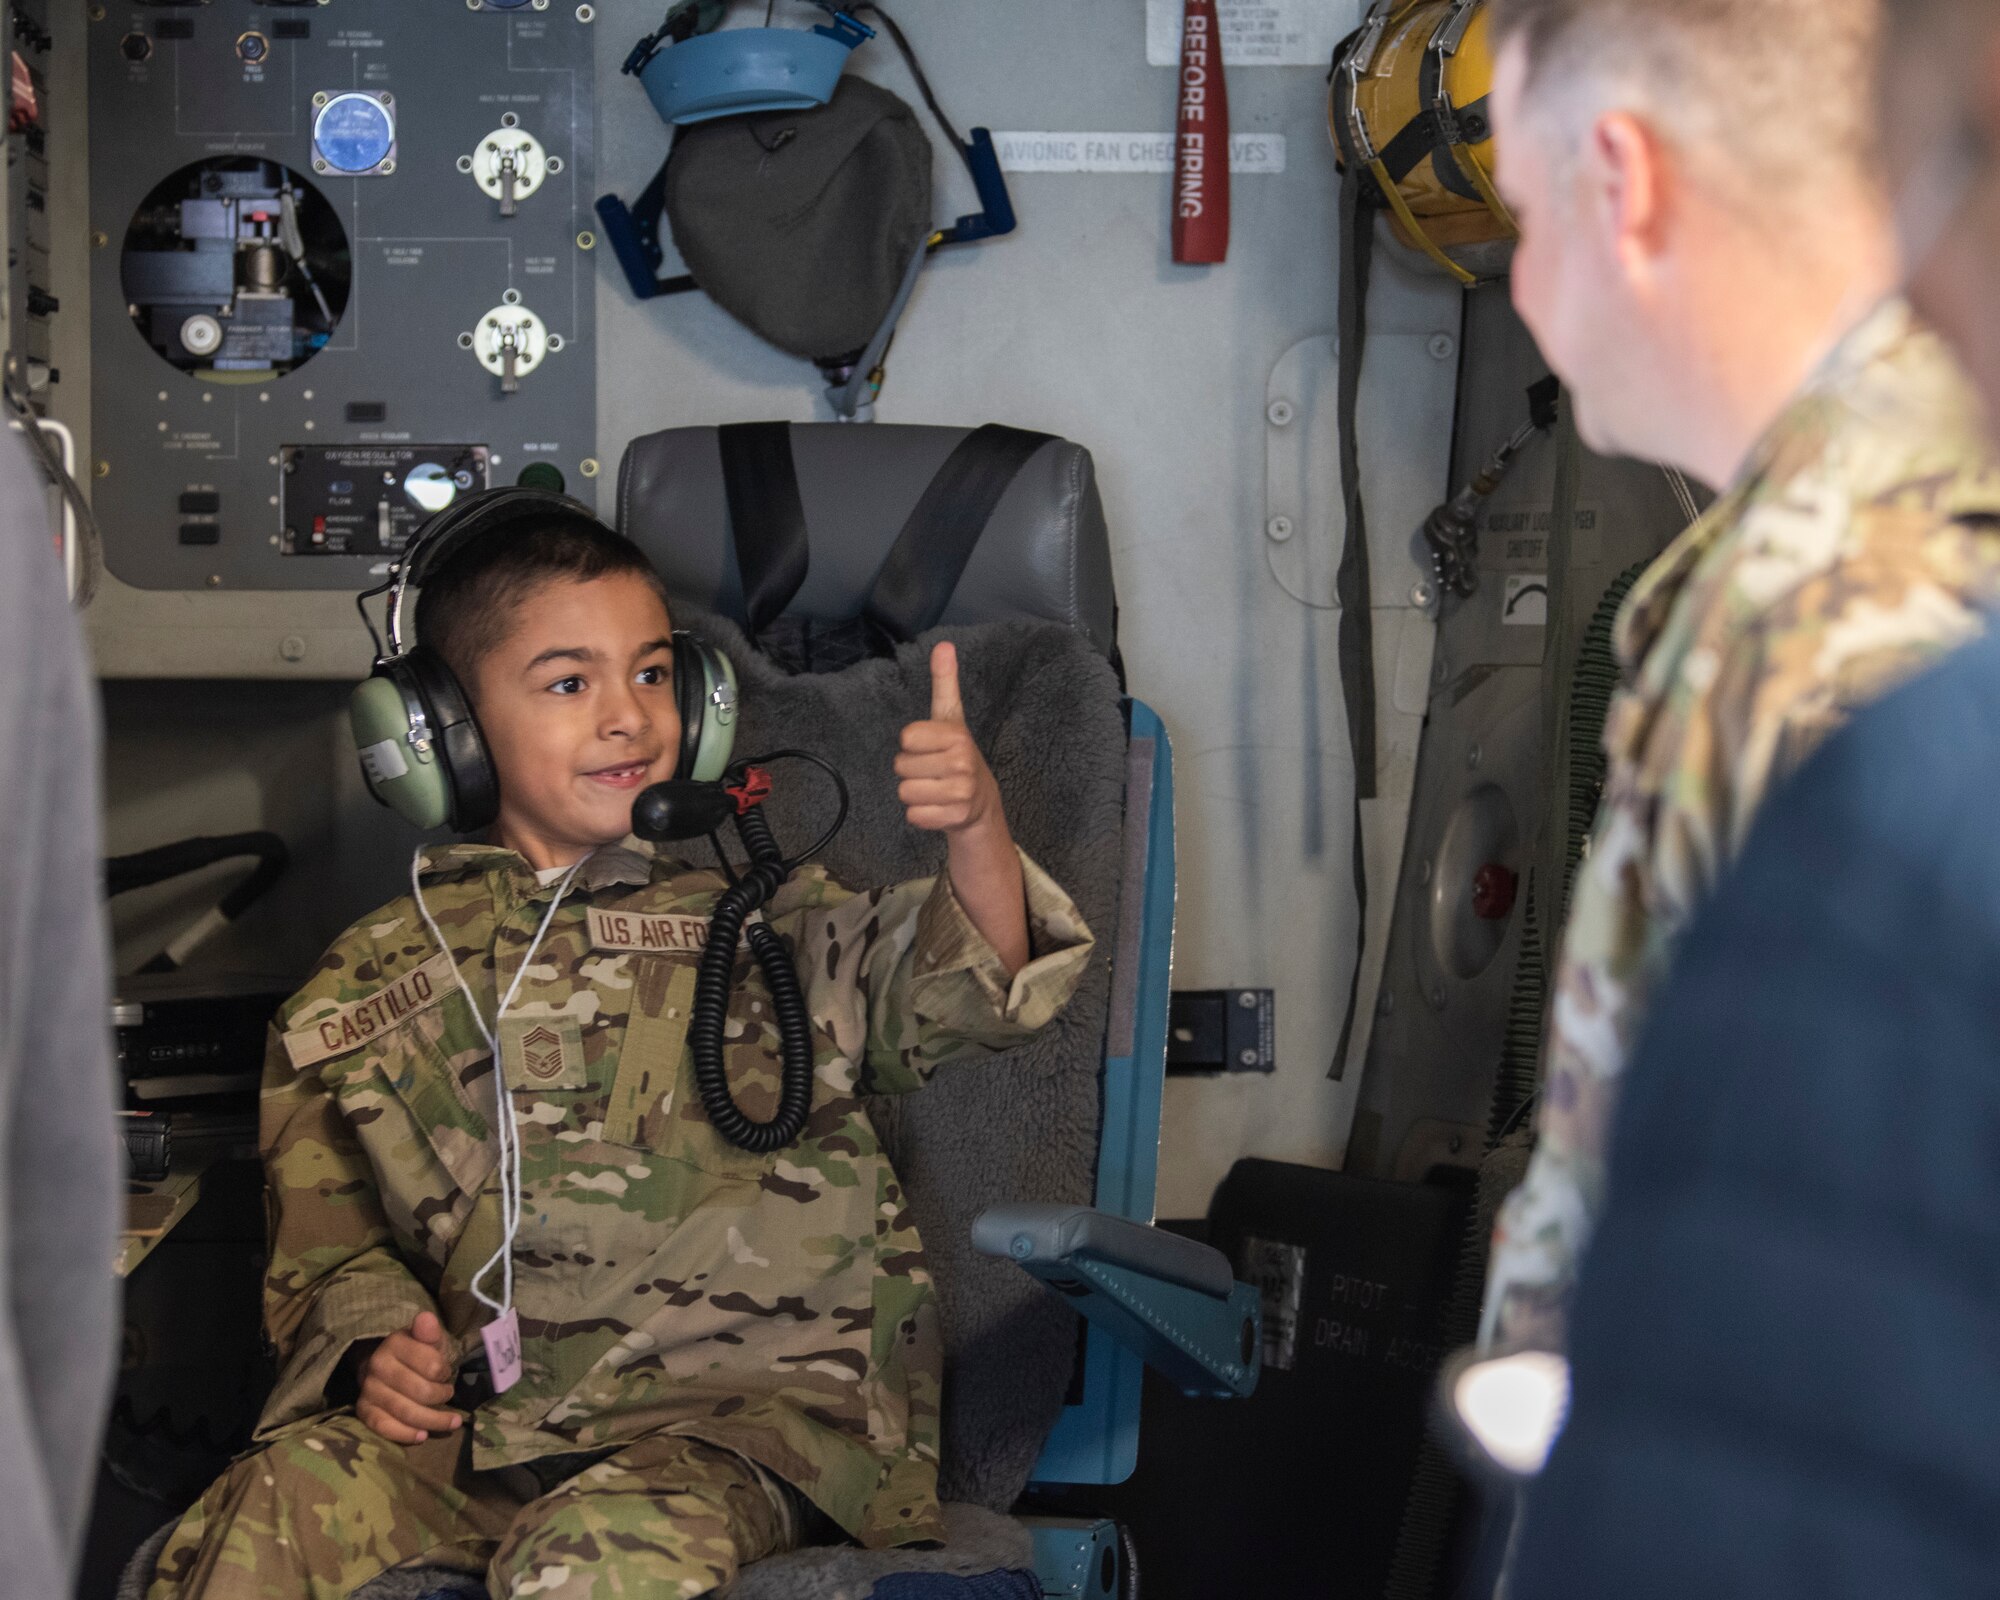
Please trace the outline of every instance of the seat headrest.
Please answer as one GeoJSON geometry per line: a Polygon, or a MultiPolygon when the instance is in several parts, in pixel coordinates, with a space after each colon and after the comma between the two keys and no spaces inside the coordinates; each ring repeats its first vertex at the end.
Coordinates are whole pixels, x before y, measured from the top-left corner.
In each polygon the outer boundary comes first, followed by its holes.
{"type": "MultiPolygon", "coordinates": [[[[1108,656],[1114,645],[1115,602],[1107,530],[1089,451],[1059,438],[1034,453],[1003,493],[940,621],[947,626],[1031,618],[1063,624],[1085,635],[1108,656]]],[[[879,424],[793,424],[789,431],[811,554],[808,574],[788,613],[827,623],[859,616],[886,557],[927,486],[971,429],[879,424]]],[[[670,594],[742,622],[747,621],[716,427],[689,427],[645,435],[630,444],[621,467],[617,527],[645,550],[664,578],[670,594]]]]}

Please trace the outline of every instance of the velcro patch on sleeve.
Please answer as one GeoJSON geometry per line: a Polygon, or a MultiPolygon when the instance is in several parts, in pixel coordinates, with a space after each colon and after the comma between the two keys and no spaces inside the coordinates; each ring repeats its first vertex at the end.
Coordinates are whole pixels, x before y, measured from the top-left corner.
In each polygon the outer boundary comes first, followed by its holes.
{"type": "Polygon", "coordinates": [[[372,1038],[395,1027],[444,999],[456,982],[449,957],[442,952],[364,998],[342,1004],[283,1034],[283,1042],[294,1067],[300,1071],[361,1047],[372,1038]]]}
{"type": "Polygon", "coordinates": [[[674,913],[656,914],[605,910],[594,907],[588,912],[592,945],[597,951],[699,954],[706,946],[710,922],[708,917],[674,913]]]}

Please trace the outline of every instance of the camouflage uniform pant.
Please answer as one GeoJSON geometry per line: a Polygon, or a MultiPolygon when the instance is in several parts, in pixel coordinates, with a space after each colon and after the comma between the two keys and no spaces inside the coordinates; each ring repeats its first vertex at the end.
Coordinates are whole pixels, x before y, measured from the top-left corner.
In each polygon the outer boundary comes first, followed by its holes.
{"type": "Polygon", "coordinates": [[[147,1600],[342,1600],[383,1571],[411,1563],[485,1574],[495,1600],[604,1600],[613,1596],[695,1597],[729,1584],[741,1565],[799,1545],[804,1504],[792,1490],[741,1457],[697,1441],[662,1435],[627,1446],[540,1495],[520,1470],[474,1473],[468,1436],[439,1437],[409,1448],[384,1440],[348,1413],[322,1420],[236,1462],[185,1517],[163,1550],[147,1600]]]}

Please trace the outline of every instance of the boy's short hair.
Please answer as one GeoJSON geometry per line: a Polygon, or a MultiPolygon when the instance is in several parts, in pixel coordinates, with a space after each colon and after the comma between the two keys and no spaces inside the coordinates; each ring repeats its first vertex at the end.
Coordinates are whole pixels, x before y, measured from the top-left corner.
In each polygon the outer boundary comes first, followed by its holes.
{"type": "Polygon", "coordinates": [[[664,583],[642,550],[630,539],[580,518],[506,528],[474,538],[423,580],[416,604],[416,638],[436,652],[470,693],[480,661],[508,637],[520,608],[540,587],[555,581],[587,582],[627,572],[644,578],[667,605],[664,583]]]}

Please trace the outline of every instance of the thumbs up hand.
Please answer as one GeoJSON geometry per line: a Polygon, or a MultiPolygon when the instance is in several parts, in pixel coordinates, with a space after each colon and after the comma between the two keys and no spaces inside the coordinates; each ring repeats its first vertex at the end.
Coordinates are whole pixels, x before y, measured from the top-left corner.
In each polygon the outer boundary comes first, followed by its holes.
{"type": "Polygon", "coordinates": [[[939,643],[931,655],[932,699],[930,718],[905,726],[894,770],[901,781],[898,793],[912,827],[954,835],[1005,824],[998,787],[966,724],[960,695],[956,649],[951,643],[939,643]]]}

